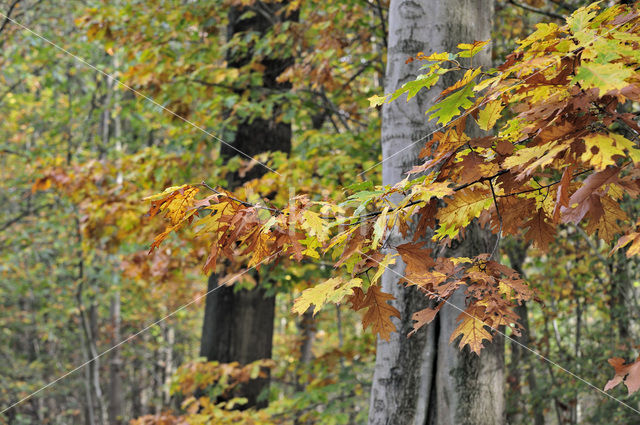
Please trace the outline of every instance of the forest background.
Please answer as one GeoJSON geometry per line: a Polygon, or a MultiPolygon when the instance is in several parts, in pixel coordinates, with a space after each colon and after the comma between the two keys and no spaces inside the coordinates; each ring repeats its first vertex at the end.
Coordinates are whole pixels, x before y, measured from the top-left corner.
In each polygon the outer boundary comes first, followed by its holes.
{"type": "MultiPolygon", "coordinates": [[[[0,410],[21,403],[1,414],[1,423],[102,424],[289,423],[366,424],[376,351],[376,334],[363,327],[361,314],[340,303],[291,313],[301,292],[333,277],[334,257],[264,265],[258,273],[230,260],[210,265],[207,242],[195,237],[198,229],[184,229],[181,237],[170,236],[149,253],[150,244],[166,229],[163,221],[149,217],[149,197],[170,187],[206,182],[214,195],[226,187],[247,203],[275,209],[301,193],[317,201],[339,201],[381,182],[380,110],[369,106],[384,94],[389,2],[360,0],[316,2],[194,1],[63,1],[15,0],[0,2],[1,91],[0,160],[2,211],[0,222],[1,329],[0,410]],[[220,280],[229,294],[259,285],[262,297],[273,297],[272,345],[248,333],[255,350],[269,354],[251,360],[206,351],[205,296],[220,280]],[[239,148],[257,161],[235,152],[228,142],[262,135],[260,126],[273,121],[286,137],[239,148]],[[244,13],[267,16],[270,25],[242,28],[244,13]],[[110,351],[28,399],[21,400],[105,351],[110,351]],[[260,162],[284,176],[283,181],[261,168],[260,162]],[[208,281],[201,267],[218,279],[208,281]]],[[[638,260],[612,248],[578,224],[561,227],[545,251],[527,238],[505,237],[497,257],[521,274],[536,292],[536,300],[517,306],[524,332],[517,340],[601,389],[615,373],[606,360],[619,356],[632,361],[637,354],[638,260]]],[[[507,423],[632,423],[638,415],[510,340],[505,343],[505,414],[507,423]]],[[[496,1],[490,59],[497,67],[540,22],[563,24],[565,18],[591,1],[520,0],[496,1]]],[[[630,217],[637,217],[637,200],[625,199],[621,206],[630,217]]],[[[610,393],[638,407],[621,385],[610,393]]],[[[270,331],[259,334],[271,341],[270,331]]]]}

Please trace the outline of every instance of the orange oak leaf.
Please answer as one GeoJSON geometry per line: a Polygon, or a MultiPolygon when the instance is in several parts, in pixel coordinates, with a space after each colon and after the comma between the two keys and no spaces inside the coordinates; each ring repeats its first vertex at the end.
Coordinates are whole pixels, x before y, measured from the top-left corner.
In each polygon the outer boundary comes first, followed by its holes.
{"type": "Polygon", "coordinates": [[[633,231],[623,236],[619,239],[614,247],[611,251],[610,255],[614,252],[626,246],[631,242],[631,246],[627,249],[626,253],[626,257],[629,258],[632,256],[640,254],[640,233],[633,231]]]}
{"type": "Polygon", "coordinates": [[[412,318],[416,323],[413,324],[413,329],[408,335],[409,338],[418,331],[423,326],[432,322],[441,308],[444,304],[443,302],[434,309],[430,308],[426,308],[417,312],[413,313],[412,318]]]}
{"type": "Polygon", "coordinates": [[[526,238],[533,241],[534,245],[543,250],[547,249],[550,242],[554,241],[555,233],[555,227],[548,223],[546,215],[542,209],[539,209],[535,215],[524,225],[529,228],[529,229],[525,235],[526,238]]]}
{"type": "Polygon", "coordinates": [[[608,359],[608,361],[612,367],[613,366],[615,370],[615,375],[612,379],[608,381],[604,388],[605,392],[615,387],[620,383],[624,382],[628,390],[628,394],[631,395],[640,389],[640,357],[633,362],[625,365],[625,360],[621,358],[616,357],[608,359]]]}
{"type": "Polygon", "coordinates": [[[379,334],[380,338],[389,341],[391,332],[396,331],[396,327],[391,320],[392,315],[400,319],[400,312],[394,307],[387,302],[394,299],[393,295],[381,291],[378,285],[369,286],[369,288],[366,294],[362,299],[362,291],[354,291],[354,295],[350,299],[355,311],[364,308],[369,308],[363,317],[362,322],[365,329],[372,324],[372,329],[375,333],[379,334]]]}
{"type": "Polygon", "coordinates": [[[558,224],[561,210],[562,207],[568,208],[570,199],[569,196],[569,191],[573,174],[575,170],[575,165],[571,164],[564,170],[561,179],[560,183],[557,190],[556,203],[553,213],[553,222],[558,224]]]}
{"type": "Polygon", "coordinates": [[[586,228],[587,234],[593,234],[597,231],[599,237],[609,244],[613,239],[616,234],[621,233],[622,229],[617,223],[618,220],[625,222],[628,218],[626,213],[620,208],[619,203],[615,201],[609,196],[604,196],[600,198],[603,214],[596,220],[590,220],[586,228]]]}
{"type": "Polygon", "coordinates": [[[425,248],[423,247],[426,242],[421,242],[417,243],[408,243],[397,246],[396,249],[401,256],[406,265],[405,272],[406,275],[419,274],[427,272],[431,268],[435,266],[435,262],[431,256],[431,249],[425,248]]]}

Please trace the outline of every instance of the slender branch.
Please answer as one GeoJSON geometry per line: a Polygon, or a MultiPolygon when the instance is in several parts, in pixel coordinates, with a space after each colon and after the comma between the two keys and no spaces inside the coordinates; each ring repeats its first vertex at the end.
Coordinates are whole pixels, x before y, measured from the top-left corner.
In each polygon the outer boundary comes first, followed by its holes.
{"type": "MultiPolygon", "coordinates": [[[[605,271],[611,282],[613,280],[612,271],[608,268],[609,262],[602,254],[586,232],[578,225],[572,225],[577,232],[585,241],[589,246],[598,259],[605,265],[605,271]]],[[[598,273],[595,273],[595,277],[599,280],[601,284],[605,284],[598,273]]]]}
{"type": "Polygon", "coordinates": [[[33,211],[27,210],[20,213],[20,214],[4,223],[0,226],[0,232],[4,231],[5,230],[12,225],[16,223],[29,215],[33,211]]]}
{"type": "Polygon", "coordinates": [[[382,28],[383,33],[383,37],[384,47],[388,46],[387,35],[386,23],[386,19],[384,18],[382,5],[380,0],[377,0],[377,6],[376,10],[379,16],[382,28]]]}
{"type": "MultiPolygon", "coordinates": [[[[469,183],[458,186],[452,189],[454,193],[470,186],[487,181],[489,182],[492,194],[500,222],[500,231],[501,233],[503,221],[496,200],[498,198],[518,195],[538,191],[552,186],[561,182],[559,180],[540,187],[527,190],[500,195],[496,194],[493,185],[492,180],[501,175],[508,173],[510,170],[502,170],[491,176],[484,177],[469,183]]],[[[200,185],[219,195],[224,196],[245,206],[267,210],[279,215],[285,213],[281,210],[247,202],[221,192],[213,188],[203,181],[200,185]]],[[[357,219],[349,224],[352,225],[359,224],[373,219],[383,213],[381,209],[354,217],[344,217],[347,219],[357,219]]],[[[395,208],[388,212],[395,212],[424,202],[422,199],[410,202],[403,206],[395,208]]],[[[572,177],[576,177],[594,170],[588,169],[583,171],[575,173],[572,177]]],[[[337,220],[337,217],[325,216],[320,216],[321,219],[328,220],[337,220]]]]}
{"type": "Polygon", "coordinates": [[[564,20],[565,18],[564,16],[557,13],[540,9],[535,8],[526,4],[520,3],[514,0],[508,0],[509,3],[515,6],[531,12],[540,14],[548,16],[552,18],[557,19],[564,20]]]}
{"type": "Polygon", "coordinates": [[[572,13],[578,9],[560,0],[549,0],[553,3],[562,8],[566,10],[570,13],[572,13]]]}
{"type": "Polygon", "coordinates": [[[493,181],[489,179],[489,183],[492,195],[493,201],[499,220],[499,229],[497,237],[496,242],[489,258],[493,258],[497,251],[502,237],[503,219],[498,205],[497,200],[496,194],[494,188],[493,181]]]}
{"type": "Polygon", "coordinates": [[[18,4],[21,0],[14,0],[12,4],[10,6],[8,10],[5,14],[6,17],[0,27],[0,34],[3,31],[10,20],[10,17],[14,9],[18,4]]]}
{"type": "Polygon", "coordinates": [[[200,185],[217,194],[225,197],[239,203],[244,206],[267,210],[276,213],[277,215],[284,214],[281,210],[247,202],[239,199],[227,194],[221,192],[210,186],[204,181],[200,183],[200,185]]]}
{"type": "MultiPolygon", "coordinates": [[[[542,185],[538,188],[535,188],[518,192],[516,192],[500,195],[496,195],[499,197],[506,197],[511,196],[528,193],[542,190],[543,189],[548,188],[559,183],[562,180],[558,180],[553,182],[546,185],[542,185]]],[[[573,174],[572,177],[576,177],[591,171],[593,171],[594,170],[590,168],[590,169],[585,170],[573,174]]]]}
{"type": "Polygon", "coordinates": [[[2,153],[14,155],[26,158],[30,158],[26,154],[8,149],[4,148],[0,148],[0,153],[2,153]]]}

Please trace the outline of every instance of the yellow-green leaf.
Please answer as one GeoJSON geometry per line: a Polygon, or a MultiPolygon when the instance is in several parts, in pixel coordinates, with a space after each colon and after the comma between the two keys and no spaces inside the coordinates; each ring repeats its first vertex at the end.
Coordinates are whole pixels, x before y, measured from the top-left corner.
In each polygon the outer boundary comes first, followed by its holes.
{"type": "Polygon", "coordinates": [[[485,108],[480,111],[478,115],[478,125],[481,129],[486,131],[491,129],[495,124],[501,115],[501,111],[505,108],[502,104],[501,100],[493,100],[487,104],[485,108]]]}

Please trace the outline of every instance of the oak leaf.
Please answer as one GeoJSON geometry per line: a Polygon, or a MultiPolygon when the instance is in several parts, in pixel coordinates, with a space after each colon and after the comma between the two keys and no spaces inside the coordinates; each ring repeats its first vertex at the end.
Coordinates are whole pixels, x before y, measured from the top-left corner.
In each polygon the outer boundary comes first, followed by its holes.
{"type": "Polygon", "coordinates": [[[301,213],[305,220],[302,223],[302,228],[308,230],[310,235],[315,235],[320,242],[323,242],[327,240],[329,233],[329,229],[326,221],[321,218],[319,214],[309,210],[306,210],[301,213]]]}
{"type": "Polygon", "coordinates": [[[529,228],[529,229],[525,235],[526,238],[533,241],[534,245],[543,250],[547,250],[549,243],[553,241],[555,237],[555,227],[547,222],[547,217],[543,210],[539,209],[535,215],[524,225],[529,228]]]}
{"type": "Polygon", "coordinates": [[[148,213],[152,217],[156,215],[160,212],[165,212],[165,217],[168,218],[172,225],[176,225],[184,220],[188,210],[192,209],[195,196],[200,188],[189,185],[184,185],[177,187],[172,187],[159,194],[144,198],[144,200],[151,201],[152,205],[148,213]]]}
{"type": "Polygon", "coordinates": [[[356,311],[363,308],[369,308],[363,317],[362,322],[365,329],[371,324],[373,332],[379,334],[380,338],[389,341],[391,332],[396,331],[396,327],[391,320],[392,316],[399,318],[401,317],[400,312],[394,307],[387,302],[394,299],[393,295],[381,291],[378,285],[371,285],[363,299],[362,297],[362,291],[356,291],[350,300],[353,306],[356,311]]]}
{"type": "Polygon", "coordinates": [[[342,277],[333,277],[313,287],[304,290],[300,296],[295,301],[292,311],[300,315],[307,311],[311,305],[314,305],[314,316],[327,302],[338,303],[345,297],[352,295],[354,288],[360,288],[362,285],[362,279],[358,278],[347,280],[342,277]]]}
{"type": "Polygon", "coordinates": [[[615,377],[608,381],[604,388],[605,392],[615,387],[620,383],[624,382],[628,390],[628,394],[631,395],[640,389],[640,357],[633,362],[626,365],[623,358],[614,357],[607,360],[615,370],[615,377]]]}
{"type": "Polygon", "coordinates": [[[425,242],[420,242],[418,243],[406,243],[396,247],[397,252],[400,254],[403,261],[406,265],[405,270],[405,274],[408,275],[424,273],[436,265],[431,255],[432,250],[424,247],[425,242]]]}
{"type": "Polygon", "coordinates": [[[621,143],[617,143],[616,139],[609,135],[601,134],[591,134],[584,137],[585,149],[587,150],[581,155],[581,160],[590,164],[598,170],[603,170],[608,166],[615,165],[615,157],[625,155],[625,148],[621,143]]]}
{"type": "Polygon", "coordinates": [[[474,88],[474,83],[470,82],[463,88],[453,93],[444,99],[438,102],[426,111],[427,114],[431,112],[431,119],[438,118],[438,124],[446,125],[451,121],[453,117],[460,114],[460,108],[466,109],[472,106],[474,101],[470,100],[475,96],[473,88],[474,88]]]}
{"type": "Polygon", "coordinates": [[[619,239],[614,247],[611,251],[610,255],[614,252],[622,248],[631,243],[629,247],[626,252],[626,257],[629,258],[635,255],[640,255],[640,232],[633,231],[623,236],[619,239]]]}
{"type": "Polygon", "coordinates": [[[395,264],[395,258],[397,255],[390,254],[386,254],[381,262],[377,262],[378,266],[376,272],[370,280],[370,281],[374,285],[386,270],[389,265],[395,264]]]}
{"type": "Polygon", "coordinates": [[[478,114],[477,122],[480,129],[487,131],[493,128],[495,124],[500,117],[501,113],[504,108],[501,100],[497,99],[489,102],[478,114]]]}
{"type": "Polygon", "coordinates": [[[597,231],[599,237],[609,244],[611,242],[616,234],[622,231],[621,227],[617,223],[618,220],[625,222],[628,218],[625,212],[621,209],[618,203],[608,196],[602,196],[600,200],[603,212],[597,220],[590,220],[586,228],[587,234],[593,234],[597,231]]]}
{"type": "Polygon", "coordinates": [[[477,317],[484,314],[484,307],[478,306],[470,306],[456,318],[460,323],[450,336],[450,343],[454,342],[457,337],[462,336],[458,345],[462,349],[466,344],[474,352],[479,355],[483,347],[483,340],[492,341],[492,336],[485,328],[486,324],[477,317]]]}
{"type": "Polygon", "coordinates": [[[413,313],[412,320],[417,322],[413,324],[413,329],[408,335],[409,337],[416,333],[420,328],[427,324],[431,323],[435,318],[437,314],[442,307],[446,303],[442,303],[435,308],[426,308],[417,312],[413,313]]]}
{"type": "Polygon", "coordinates": [[[491,194],[486,191],[480,190],[474,190],[470,188],[466,188],[456,193],[453,199],[448,201],[446,206],[438,211],[437,217],[440,222],[439,227],[433,238],[435,240],[440,240],[448,236],[452,238],[458,234],[460,228],[465,227],[484,210],[488,208],[492,202],[491,194]]]}
{"type": "Polygon", "coordinates": [[[580,65],[573,80],[574,83],[578,83],[584,88],[598,88],[601,96],[609,91],[614,90],[619,90],[630,84],[626,80],[634,75],[634,70],[625,64],[620,62],[603,64],[592,62],[590,63],[584,63],[580,65]]]}

